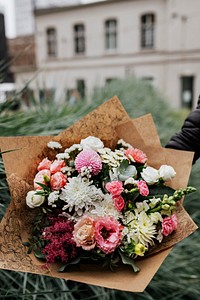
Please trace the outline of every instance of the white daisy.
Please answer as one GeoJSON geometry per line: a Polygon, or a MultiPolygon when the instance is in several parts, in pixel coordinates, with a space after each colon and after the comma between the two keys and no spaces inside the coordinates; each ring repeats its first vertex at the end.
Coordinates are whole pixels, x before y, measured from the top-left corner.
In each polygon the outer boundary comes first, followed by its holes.
{"type": "Polygon", "coordinates": [[[123,148],[133,148],[132,145],[131,146],[128,142],[127,144],[123,139],[119,139],[121,140],[118,140],[117,144],[120,145],[122,145],[123,148]]]}
{"type": "Polygon", "coordinates": [[[56,155],[56,158],[59,160],[69,159],[70,157],[68,153],[60,153],[56,155]]]}
{"type": "Polygon", "coordinates": [[[81,151],[83,149],[81,145],[79,144],[75,144],[70,147],[65,149],[65,153],[70,153],[76,150],[81,151]]]}
{"type": "Polygon", "coordinates": [[[47,144],[48,148],[55,149],[61,149],[62,147],[62,146],[59,142],[51,141],[47,144]]]}

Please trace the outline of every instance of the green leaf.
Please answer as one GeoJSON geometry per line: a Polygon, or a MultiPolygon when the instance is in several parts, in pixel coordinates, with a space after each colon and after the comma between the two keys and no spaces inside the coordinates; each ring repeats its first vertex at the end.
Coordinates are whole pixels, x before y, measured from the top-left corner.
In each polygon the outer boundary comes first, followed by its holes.
{"type": "Polygon", "coordinates": [[[34,253],[35,257],[39,259],[45,259],[46,257],[41,251],[37,250],[35,250],[34,253]]]}
{"type": "Polygon", "coordinates": [[[32,251],[32,247],[31,245],[28,249],[27,254],[30,254],[32,251]]]}
{"type": "Polygon", "coordinates": [[[118,169],[120,173],[122,173],[126,170],[129,165],[129,164],[128,160],[123,160],[118,169]]]}
{"type": "Polygon", "coordinates": [[[59,272],[63,272],[68,270],[66,269],[68,269],[70,265],[74,265],[78,264],[81,260],[81,257],[77,257],[76,259],[62,266],[58,271],[59,272]]]}
{"type": "Polygon", "coordinates": [[[27,247],[31,246],[30,245],[30,243],[28,242],[22,242],[22,246],[23,245],[27,247]]]}
{"type": "Polygon", "coordinates": [[[163,185],[159,186],[161,185],[157,185],[153,186],[150,186],[149,189],[149,196],[164,196],[162,195],[167,194],[168,196],[172,196],[175,190],[170,187],[163,185]]]}
{"type": "Polygon", "coordinates": [[[121,251],[119,249],[119,253],[122,260],[123,264],[125,264],[129,265],[133,268],[134,272],[139,272],[140,270],[136,265],[134,259],[131,258],[127,256],[121,251]]]}
{"type": "Polygon", "coordinates": [[[35,183],[42,187],[44,191],[46,191],[50,193],[50,188],[44,184],[40,183],[41,182],[37,182],[35,183]]]}

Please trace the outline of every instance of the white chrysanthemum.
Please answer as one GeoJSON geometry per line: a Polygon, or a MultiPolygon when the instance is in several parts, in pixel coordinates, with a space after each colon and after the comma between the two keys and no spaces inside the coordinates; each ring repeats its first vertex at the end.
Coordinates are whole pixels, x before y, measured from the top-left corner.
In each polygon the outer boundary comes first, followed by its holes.
{"type": "Polygon", "coordinates": [[[100,217],[107,216],[111,216],[115,218],[115,219],[119,219],[121,215],[121,213],[115,208],[114,203],[114,202],[111,195],[109,194],[105,194],[104,196],[104,200],[100,202],[95,202],[94,205],[95,208],[90,211],[91,214],[100,217]]]}
{"type": "Polygon", "coordinates": [[[47,144],[48,148],[55,149],[61,149],[62,147],[63,146],[59,143],[54,141],[51,141],[47,144]]]}
{"type": "Polygon", "coordinates": [[[125,219],[124,220],[125,225],[127,226],[129,230],[127,234],[126,235],[128,243],[132,242],[133,240],[136,244],[139,243],[143,244],[147,249],[149,245],[153,245],[154,243],[153,239],[156,238],[157,231],[156,230],[156,226],[145,212],[146,211],[143,211],[137,215],[135,215],[132,213],[128,213],[125,219]]]}
{"type": "Polygon", "coordinates": [[[54,191],[50,193],[48,197],[48,205],[53,207],[57,207],[56,206],[55,202],[58,200],[59,196],[59,191],[54,191]]]}
{"type": "Polygon", "coordinates": [[[70,157],[68,153],[60,153],[56,155],[56,158],[59,160],[69,159],[70,157]]]}
{"type": "Polygon", "coordinates": [[[65,209],[69,209],[69,213],[70,212],[74,209],[76,213],[80,216],[84,213],[83,212],[87,211],[94,205],[95,201],[101,200],[103,198],[103,194],[101,190],[92,185],[91,182],[85,181],[80,177],[73,177],[68,179],[68,183],[66,185],[62,190],[62,192],[60,196],[60,199],[64,201],[67,204],[63,207],[64,211],[65,209]]]}
{"type": "Polygon", "coordinates": [[[65,149],[65,153],[70,153],[76,150],[81,151],[83,149],[81,145],[79,144],[74,144],[70,147],[65,149]]]}

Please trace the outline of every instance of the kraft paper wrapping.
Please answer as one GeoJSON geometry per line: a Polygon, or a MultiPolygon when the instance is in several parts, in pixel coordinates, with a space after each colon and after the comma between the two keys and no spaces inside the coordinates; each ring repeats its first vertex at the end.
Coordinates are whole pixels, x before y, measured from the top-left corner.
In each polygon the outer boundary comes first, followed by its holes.
{"type": "Polygon", "coordinates": [[[148,163],[154,167],[160,167],[161,164],[170,164],[175,168],[177,175],[170,184],[173,188],[186,187],[188,182],[193,158],[193,154],[188,152],[165,149],[161,147],[160,141],[153,121],[151,115],[147,115],[133,120],[130,119],[117,97],[113,97],[70,127],[62,132],[57,136],[16,137],[0,138],[0,145],[1,151],[13,149],[20,149],[3,155],[3,159],[4,163],[11,195],[11,203],[0,225],[0,268],[51,276],[110,288],[135,292],[142,292],[146,287],[170,251],[172,246],[186,237],[198,228],[180,204],[178,207],[177,212],[179,224],[178,228],[173,234],[166,238],[162,244],[152,250],[153,255],[147,257],[138,261],[137,264],[141,270],[138,274],[134,273],[130,267],[122,264],[117,271],[112,272],[93,265],[83,265],[77,266],[68,272],[62,273],[57,272],[59,265],[53,264],[50,270],[45,271],[41,268],[42,262],[35,258],[33,254],[27,254],[27,248],[22,245],[22,241],[27,241],[31,231],[31,223],[34,217],[38,213],[37,209],[31,209],[26,206],[25,199],[27,192],[33,188],[33,181],[38,163],[45,157],[50,155],[54,156],[55,152],[47,147],[47,143],[52,140],[61,142],[64,148],[80,142],[80,139],[92,135],[99,137],[109,147],[113,147],[119,138],[123,138],[127,142],[144,151],[148,157],[148,163]]]}

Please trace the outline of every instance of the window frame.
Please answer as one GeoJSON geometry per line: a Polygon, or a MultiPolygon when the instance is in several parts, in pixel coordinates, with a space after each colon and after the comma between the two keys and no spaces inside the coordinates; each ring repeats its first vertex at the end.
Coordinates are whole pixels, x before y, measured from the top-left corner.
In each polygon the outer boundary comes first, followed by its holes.
{"type": "Polygon", "coordinates": [[[74,54],[77,55],[85,55],[86,51],[86,43],[85,32],[86,32],[84,23],[77,23],[73,25],[74,41],[74,54]],[[81,31],[80,29],[81,27],[81,31]]]}
{"type": "Polygon", "coordinates": [[[150,49],[150,50],[155,48],[155,33],[156,21],[156,17],[155,13],[145,13],[140,16],[140,45],[141,49],[150,49]]]}
{"type": "Polygon", "coordinates": [[[104,24],[105,40],[105,50],[108,51],[116,51],[118,47],[118,20],[115,18],[110,18],[106,20],[105,20],[104,24]]]}
{"type": "Polygon", "coordinates": [[[54,27],[48,27],[46,30],[46,38],[47,50],[47,54],[48,58],[56,58],[58,54],[57,36],[57,29],[54,27]]]}

